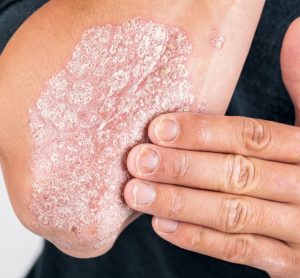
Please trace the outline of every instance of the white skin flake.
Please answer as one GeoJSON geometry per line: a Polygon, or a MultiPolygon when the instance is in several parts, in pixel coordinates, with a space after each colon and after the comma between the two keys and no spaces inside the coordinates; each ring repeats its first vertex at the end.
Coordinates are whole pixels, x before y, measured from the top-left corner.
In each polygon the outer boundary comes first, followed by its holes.
{"type": "Polygon", "coordinates": [[[225,41],[225,37],[222,35],[221,35],[219,31],[216,30],[218,29],[213,29],[212,33],[211,44],[212,47],[218,50],[220,50],[224,47],[225,41]]]}
{"type": "MultiPolygon", "coordinates": [[[[134,18],[119,26],[106,25],[101,27],[94,27],[84,32],[82,39],[76,46],[72,58],[67,65],[47,82],[44,90],[29,112],[32,146],[31,167],[33,178],[33,193],[30,208],[35,217],[36,225],[43,228],[49,227],[64,232],[71,232],[79,242],[90,242],[94,248],[99,248],[118,233],[119,229],[133,212],[127,207],[122,198],[122,188],[130,178],[124,163],[128,150],[137,144],[147,142],[145,129],[150,120],[161,113],[175,111],[192,111],[196,106],[196,99],[191,92],[191,86],[188,76],[188,61],[192,48],[184,33],[176,28],[169,27],[139,18],[134,18]]],[[[66,247],[72,247],[72,241],[61,240],[61,244],[66,247]]],[[[57,239],[49,237],[56,244],[57,239]]]]}

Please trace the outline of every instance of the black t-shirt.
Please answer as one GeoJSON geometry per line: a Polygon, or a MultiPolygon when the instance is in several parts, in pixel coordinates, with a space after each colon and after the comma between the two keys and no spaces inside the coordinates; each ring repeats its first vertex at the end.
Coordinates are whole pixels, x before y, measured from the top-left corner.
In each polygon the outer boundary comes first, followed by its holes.
{"type": "MultiPolygon", "coordinates": [[[[144,215],[128,227],[119,238],[111,251],[104,255],[95,259],[83,260],[72,258],[60,252],[50,243],[46,242],[42,253],[35,265],[28,276],[33,278],[68,277],[77,278],[81,277],[90,278],[111,278],[120,277],[145,278],[154,277],[159,278],[200,277],[269,277],[264,272],[244,266],[232,264],[180,249],[159,238],[152,230],[149,216],[144,215]]],[[[296,17],[300,16],[300,0],[268,0],[248,58],[227,114],[234,115],[239,115],[265,119],[292,124],[294,119],[294,114],[292,105],[282,82],[280,73],[279,56],[282,40],[288,26],[296,17]]],[[[0,52],[14,32],[24,20],[47,0],[0,0],[0,52]]]]}

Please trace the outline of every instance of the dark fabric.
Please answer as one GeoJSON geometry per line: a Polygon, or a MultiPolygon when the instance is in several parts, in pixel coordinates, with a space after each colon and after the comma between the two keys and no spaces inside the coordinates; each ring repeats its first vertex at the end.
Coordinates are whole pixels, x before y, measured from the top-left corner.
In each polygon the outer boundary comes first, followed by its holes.
{"type": "Polygon", "coordinates": [[[22,0],[24,1],[16,0],[0,0],[0,53],[1,53],[7,42],[16,30],[31,14],[45,3],[48,1],[46,0],[22,0]]]}
{"type": "MultiPolygon", "coordinates": [[[[120,237],[112,250],[106,254],[96,259],[82,260],[72,258],[63,254],[47,241],[41,255],[27,278],[50,278],[54,277],[61,278],[68,277],[75,278],[79,277],[92,278],[139,277],[148,278],[152,277],[161,278],[198,277],[268,277],[264,272],[247,267],[228,263],[177,248],[159,238],[152,230],[149,216],[143,216],[127,228],[120,237]]],[[[293,123],[294,117],[293,109],[290,100],[284,87],[280,76],[279,55],[283,36],[288,26],[294,18],[300,16],[300,0],[268,0],[252,48],[228,111],[229,115],[239,115],[267,119],[287,123],[293,123]]],[[[46,1],[42,0],[33,0],[15,1],[1,0],[0,5],[0,53],[9,38],[22,22],[35,10],[46,1]]]]}

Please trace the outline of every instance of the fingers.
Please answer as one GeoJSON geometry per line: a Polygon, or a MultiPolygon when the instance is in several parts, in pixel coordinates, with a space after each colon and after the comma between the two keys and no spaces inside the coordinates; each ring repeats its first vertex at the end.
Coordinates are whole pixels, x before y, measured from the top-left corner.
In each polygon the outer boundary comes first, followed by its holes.
{"type": "Polygon", "coordinates": [[[235,263],[247,265],[267,271],[270,275],[274,274],[284,277],[289,277],[286,275],[292,273],[295,268],[296,261],[296,257],[293,251],[286,245],[279,241],[265,237],[256,235],[249,235],[245,234],[237,235],[228,234],[204,227],[185,223],[178,223],[164,219],[154,217],[152,223],[154,229],[159,236],[173,244],[184,249],[210,256],[223,260],[235,263]]]}
{"type": "Polygon", "coordinates": [[[248,197],[238,197],[234,195],[193,189],[171,185],[148,182],[133,179],[125,186],[124,196],[127,204],[135,210],[160,217],[194,224],[209,227],[213,229],[228,233],[250,233],[263,235],[290,242],[299,242],[299,237],[298,233],[291,233],[291,230],[299,230],[300,226],[299,222],[294,220],[300,218],[300,214],[297,208],[289,205],[272,202],[248,197]]]}
{"type": "Polygon", "coordinates": [[[147,144],[137,146],[129,153],[127,166],[132,175],[140,179],[162,183],[175,184],[195,188],[240,195],[244,195],[282,202],[300,202],[300,173],[297,166],[244,157],[237,155],[231,155],[203,152],[196,152],[165,148],[154,145],[147,144]],[[150,169],[151,165],[155,169],[150,169]]]}
{"type": "Polygon", "coordinates": [[[238,117],[211,116],[194,113],[177,113],[173,114],[168,114],[160,116],[153,121],[149,127],[149,137],[154,144],[172,148],[213,152],[224,153],[238,154],[262,159],[296,164],[300,163],[300,129],[290,126],[267,121],[238,117]]]}

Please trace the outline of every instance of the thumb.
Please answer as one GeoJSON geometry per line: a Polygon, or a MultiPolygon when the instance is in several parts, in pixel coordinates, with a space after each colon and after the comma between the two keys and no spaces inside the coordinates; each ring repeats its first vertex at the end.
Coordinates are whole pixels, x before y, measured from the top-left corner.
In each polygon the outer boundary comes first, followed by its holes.
{"type": "Polygon", "coordinates": [[[281,67],[283,80],[291,98],[294,106],[295,107],[296,125],[300,127],[300,17],[291,24],[285,36],[281,52],[281,67]]]}

